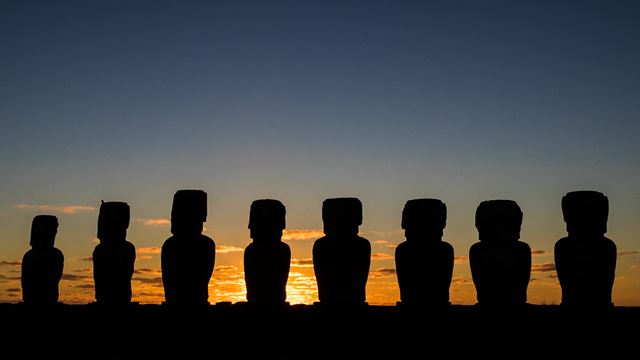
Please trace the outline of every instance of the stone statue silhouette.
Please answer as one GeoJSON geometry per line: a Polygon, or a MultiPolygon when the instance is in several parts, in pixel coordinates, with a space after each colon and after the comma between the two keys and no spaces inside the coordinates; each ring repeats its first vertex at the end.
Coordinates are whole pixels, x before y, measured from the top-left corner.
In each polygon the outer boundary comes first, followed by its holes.
{"type": "Polygon", "coordinates": [[[208,285],[213,272],[215,261],[215,244],[212,239],[202,234],[204,221],[206,221],[207,211],[207,197],[205,192],[200,190],[179,190],[174,196],[171,217],[171,231],[173,236],[166,240],[162,247],[161,258],[162,276],[166,303],[180,305],[208,305],[208,285]]]}
{"type": "Polygon", "coordinates": [[[28,304],[49,305],[57,303],[59,296],[58,286],[63,273],[64,261],[63,253],[58,249],[54,247],[55,239],[58,227],[58,221],[56,217],[51,215],[38,215],[33,219],[31,233],[30,244],[32,248],[25,253],[22,262],[22,274],[21,279],[22,287],[23,301],[28,304]]]}
{"type": "Polygon", "coordinates": [[[395,254],[396,268],[402,305],[415,307],[422,306],[440,306],[449,304],[449,289],[452,277],[454,262],[454,249],[449,243],[442,241],[443,231],[446,224],[447,210],[445,204],[437,199],[416,199],[407,201],[404,207],[402,215],[402,227],[405,231],[407,241],[398,245],[395,254]]]}
{"type": "Polygon", "coordinates": [[[130,303],[132,295],[131,283],[136,255],[135,246],[126,240],[127,229],[130,221],[130,209],[128,204],[123,202],[102,202],[98,218],[98,227],[97,236],[100,242],[95,248],[93,254],[95,292],[96,302],[103,304],[125,304],[130,303]]]}
{"type": "Polygon", "coordinates": [[[280,240],[286,225],[285,220],[286,209],[282,203],[277,200],[264,199],[253,201],[250,210],[249,222],[250,236],[254,241],[245,248],[244,258],[245,278],[247,289],[247,299],[249,303],[264,305],[283,305],[286,300],[286,287],[290,266],[291,252],[289,246],[280,240]]]}
{"type": "Polygon", "coordinates": [[[617,251],[615,243],[606,237],[609,205],[607,197],[600,192],[592,191],[576,191],[567,193],[562,200],[562,209],[568,236],[557,241],[554,250],[555,260],[558,277],[562,290],[562,304],[567,306],[576,307],[604,308],[612,306],[612,288],[614,283],[617,251]]]}
{"type": "Polygon", "coordinates": [[[477,299],[479,304],[491,307],[512,307],[526,304],[528,283],[530,279],[531,265],[531,251],[529,245],[519,240],[523,215],[516,202],[509,200],[493,200],[482,202],[476,210],[476,227],[478,231],[480,242],[473,244],[470,250],[470,263],[473,280],[477,291],[477,299]]]}
{"type": "Polygon", "coordinates": [[[313,258],[315,275],[317,280],[320,303],[332,305],[351,305],[364,304],[366,300],[366,284],[370,265],[371,247],[368,240],[357,235],[362,221],[362,204],[358,198],[334,198],[324,200],[322,212],[325,236],[315,241],[313,248],[313,258]]]}

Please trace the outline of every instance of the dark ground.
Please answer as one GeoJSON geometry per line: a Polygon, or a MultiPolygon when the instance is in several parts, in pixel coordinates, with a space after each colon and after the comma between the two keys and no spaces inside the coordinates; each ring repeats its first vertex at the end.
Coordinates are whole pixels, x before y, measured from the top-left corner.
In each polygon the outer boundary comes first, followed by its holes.
{"type": "Polygon", "coordinates": [[[258,309],[239,302],[235,304],[220,304],[199,308],[175,308],[159,305],[136,305],[115,309],[107,309],[97,305],[60,305],[46,309],[29,307],[22,304],[0,304],[1,340],[5,359],[22,358],[36,359],[53,358],[84,359],[208,358],[213,359],[339,359],[382,358],[386,359],[468,357],[509,358],[534,356],[575,358],[579,356],[616,358],[637,356],[636,347],[640,337],[640,307],[619,307],[599,312],[588,309],[581,311],[570,311],[559,306],[532,305],[516,310],[492,310],[471,306],[452,306],[446,309],[412,310],[391,306],[372,306],[356,308],[328,308],[316,305],[299,305],[278,309],[258,309]]]}

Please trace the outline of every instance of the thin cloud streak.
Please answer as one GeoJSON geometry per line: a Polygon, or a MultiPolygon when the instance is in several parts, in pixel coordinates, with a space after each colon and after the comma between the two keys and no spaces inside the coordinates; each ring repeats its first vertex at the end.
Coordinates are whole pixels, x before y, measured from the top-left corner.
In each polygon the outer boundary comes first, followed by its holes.
{"type": "Polygon", "coordinates": [[[146,226],[168,226],[172,223],[169,219],[163,218],[137,218],[136,221],[141,223],[146,226]]]}
{"type": "Polygon", "coordinates": [[[91,206],[79,205],[57,205],[35,204],[15,204],[14,208],[21,210],[28,210],[33,211],[48,212],[68,214],[75,214],[81,212],[86,212],[95,211],[96,207],[91,206]]]}
{"type": "Polygon", "coordinates": [[[22,261],[18,260],[10,261],[12,260],[3,260],[1,261],[0,262],[0,266],[20,266],[22,263],[22,261]]]}
{"type": "Polygon", "coordinates": [[[313,265],[313,259],[311,258],[307,258],[305,259],[292,259],[291,262],[291,266],[294,267],[312,267],[313,265]]]}
{"type": "Polygon", "coordinates": [[[373,253],[371,256],[371,260],[375,261],[382,260],[389,260],[394,259],[394,256],[389,254],[383,253],[373,253]]]}
{"type": "Polygon", "coordinates": [[[531,252],[532,256],[544,256],[548,255],[547,251],[545,250],[532,250],[531,252]]]}
{"type": "Polygon", "coordinates": [[[545,263],[541,264],[532,264],[531,271],[534,272],[546,272],[555,271],[556,267],[554,263],[545,263]]]}
{"type": "Polygon", "coordinates": [[[621,250],[623,251],[618,251],[617,254],[619,257],[629,255],[636,255],[640,252],[636,251],[630,250],[621,250]]]}
{"type": "Polygon", "coordinates": [[[315,240],[325,236],[324,231],[315,229],[310,230],[300,229],[285,229],[283,232],[282,240],[286,241],[299,240],[315,240]]]}
{"type": "Polygon", "coordinates": [[[216,253],[220,253],[222,254],[227,253],[242,252],[245,250],[243,249],[238,247],[225,245],[219,245],[217,246],[216,247],[216,253]]]}
{"type": "Polygon", "coordinates": [[[141,247],[136,249],[136,253],[139,254],[160,254],[161,252],[161,248],[159,247],[141,247]]]}

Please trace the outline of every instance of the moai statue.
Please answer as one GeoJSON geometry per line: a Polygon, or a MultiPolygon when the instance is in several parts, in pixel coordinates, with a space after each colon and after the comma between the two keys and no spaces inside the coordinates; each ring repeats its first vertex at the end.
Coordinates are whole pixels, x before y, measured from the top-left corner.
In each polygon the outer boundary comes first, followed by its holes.
{"type": "Polygon", "coordinates": [[[441,306],[449,304],[449,288],[451,283],[454,263],[454,249],[449,243],[442,241],[443,231],[446,224],[447,212],[446,205],[438,199],[416,199],[407,201],[402,212],[402,227],[405,231],[406,241],[398,245],[395,253],[396,269],[399,285],[402,305],[414,307],[431,306],[441,306]]]}
{"type": "Polygon", "coordinates": [[[478,304],[490,307],[513,307],[525,305],[527,300],[527,289],[530,278],[531,268],[531,251],[529,245],[519,240],[523,215],[516,202],[509,200],[492,200],[482,202],[477,209],[475,220],[480,242],[473,244],[470,250],[470,263],[473,280],[476,288],[478,304]]]}
{"type": "Polygon", "coordinates": [[[26,252],[22,261],[22,275],[21,277],[23,300],[26,304],[49,305],[56,304],[58,300],[59,296],[58,286],[63,273],[64,261],[63,253],[58,249],[54,247],[55,239],[58,227],[58,221],[56,217],[51,215],[38,215],[33,219],[31,233],[30,244],[32,249],[26,252]]]}
{"type": "Polygon", "coordinates": [[[612,289],[614,282],[617,252],[615,243],[604,236],[607,231],[608,210],[609,206],[607,197],[600,192],[592,191],[574,191],[565,195],[562,200],[562,209],[568,236],[557,241],[554,250],[556,268],[562,291],[562,305],[575,307],[606,308],[612,306],[612,289]]]}
{"type": "Polygon", "coordinates": [[[95,248],[93,254],[95,293],[96,301],[101,304],[127,304],[131,302],[132,294],[131,283],[136,255],[135,246],[126,240],[127,230],[130,220],[130,209],[128,204],[123,202],[102,202],[99,213],[97,236],[100,242],[95,248]]]}
{"type": "Polygon", "coordinates": [[[313,258],[315,275],[317,280],[320,303],[334,305],[352,305],[365,304],[366,298],[366,286],[370,264],[371,252],[371,247],[368,240],[357,235],[362,221],[362,204],[358,198],[334,198],[324,200],[322,212],[325,236],[315,241],[313,248],[313,258]]]}
{"type": "Polygon", "coordinates": [[[179,190],[174,196],[171,217],[171,231],[173,236],[166,240],[162,247],[161,260],[162,276],[166,303],[174,305],[208,305],[208,286],[213,272],[215,261],[215,244],[212,239],[202,234],[203,226],[207,216],[207,196],[205,192],[200,190],[179,190]]]}
{"type": "Polygon", "coordinates": [[[289,246],[281,241],[282,235],[286,225],[285,218],[286,210],[283,204],[277,200],[265,199],[255,201],[251,204],[249,222],[250,236],[254,241],[245,248],[244,258],[245,278],[247,289],[247,299],[249,303],[261,305],[284,305],[286,300],[286,286],[290,267],[291,253],[289,246]]]}

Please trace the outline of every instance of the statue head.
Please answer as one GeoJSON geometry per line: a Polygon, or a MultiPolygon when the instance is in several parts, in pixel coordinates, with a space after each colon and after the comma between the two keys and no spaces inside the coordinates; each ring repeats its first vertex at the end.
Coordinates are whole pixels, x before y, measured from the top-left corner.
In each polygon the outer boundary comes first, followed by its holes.
{"type": "Polygon", "coordinates": [[[30,244],[33,248],[53,248],[58,227],[58,218],[52,215],[39,215],[33,218],[31,231],[30,244]]]}
{"type": "Polygon", "coordinates": [[[97,237],[103,242],[117,241],[126,239],[126,234],[130,221],[130,208],[128,204],[124,202],[106,202],[102,201],[99,212],[97,237]]]}
{"type": "Polygon", "coordinates": [[[251,238],[255,241],[280,241],[282,233],[286,226],[286,219],[285,221],[286,210],[284,205],[280,201],[271,199],[262,199],[255,201],[251,204],[248,227],[250,230],[251,238]]]}
{"type": "Polygon", "coordinates": [[[331,199],[327,199],[323,202],[322,215],[324,226],[324,231],[326,235],[357,235],[359,226],[362,224],[362,204],[358,198],[332,198],[331,199]]]}
{"type": "Polygon", "coordinates": [[[402,220],[401,225],[404,230],[408,241],[417,240],[437,241],[441,240],[446,223],[447,211],[446,205],[441,201],[437,199],[432,199],[426,198],[424,199],[416,199],[407,201],[402,212],[402,220]]]}
{"type": "Polygon", "coordinates": [[[201,234],[203,229],[203,224],[206,220],[207,214],[207,193],[201,190],[180,190],[175,193],[173,200],[173,204],[171,214],[171,231],[174,235],[183,234],[201,234]]]}
{"type": "Polygon", "coordinates": [[[523,218],[523,214],[517,203],[511,200],[491,200],[487,201],[483,201],[477,208],[475,219],[475,223],[479,233],[479,238],[481,242],[500,242],[517,241],[520,237],[520,232],[523,218]]]}
{"type": "Polygon", "coordinates": [[[607,226],[609,206],[608,199],[604,194],[596,191],[574,191],[566,194],[562,199],[562,208],[564,220],[566,224],[567,232],[571,235],[592,235],[603,236],[607,231],[607,226]]]}

